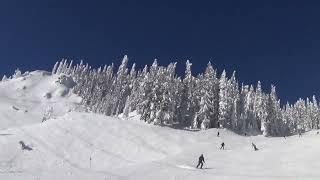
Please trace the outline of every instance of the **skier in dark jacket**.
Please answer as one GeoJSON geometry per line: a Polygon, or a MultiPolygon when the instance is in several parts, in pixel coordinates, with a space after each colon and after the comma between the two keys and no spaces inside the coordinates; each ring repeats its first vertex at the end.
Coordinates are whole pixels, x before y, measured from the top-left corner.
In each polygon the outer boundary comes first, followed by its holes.
{"type": "Polygon", "coordinates": [[[32,151],[33,149],[25,144],[23,141],[19,141],[20,146],[21,144],[21,149],[23,150],[32,151]]]}
{"type": "Polygon", "coordinates": [[[220,150],[223,149],[224,151],[225,143],[223,141],[220,148],[220,150]]]}
{"type": "Polygon", "coordinates": [[[220,137],[220,134],[218,130],[217,137],[220,137]]]}
{"type": "Polygon", "coordinates": [[[252,141],[252,146],[255,151],[258,151],[259,150],[253,142],[252,141]]]}
{"type": "Polygon", "coordinates": [[[203,164],[204,163],[205,163],[204,157],[202,153],[201,156],[199,158],[198,164],[196,168],[199,168],[199,165],[202,170],[203,164]]]}

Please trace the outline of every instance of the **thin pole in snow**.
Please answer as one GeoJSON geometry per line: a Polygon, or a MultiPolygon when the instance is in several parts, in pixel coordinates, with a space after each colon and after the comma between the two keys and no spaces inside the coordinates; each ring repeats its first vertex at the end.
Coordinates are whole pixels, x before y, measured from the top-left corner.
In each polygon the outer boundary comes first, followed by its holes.
{"type": "Polygon", "coordinates": [[[91,155],[90,157],[90,168],[91,170],[91,166],[92,162],[91,164],[92,160],[91,155]]]}

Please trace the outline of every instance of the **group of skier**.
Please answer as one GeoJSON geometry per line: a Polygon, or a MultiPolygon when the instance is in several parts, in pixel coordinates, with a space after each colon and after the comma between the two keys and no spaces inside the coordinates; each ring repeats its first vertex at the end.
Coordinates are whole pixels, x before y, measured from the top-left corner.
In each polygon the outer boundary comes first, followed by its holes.
{"type": "MultiPolygon", "coordinates": [[[[199,168],[199,166],[202,170],[203,166],[204,162],[205,164],[204,156],[202,153],[201,156],[199,158],[198,165],[195,167],[199,168]]],[[[259,150],[256,145],[252,142],[252,144],[251,144],[254,151],[258,151],[259,150]]],[[[220,150],[224,150],[225,148],[225,144],[226,143],[222,142],[220,148],[220,150]]],[[[299,137],[302,137],[302,133],[300,132],[298,133],[299,137]]],[[[217,137],[220,137],[220,133],[218,130],[217,137]]],[[[317,133],[318,136],[320,134],[318,130],[317,133]]],[[[247,136],[246,132],[245,135],[246,136],[247,136]]],[[[286,136],[283,137],[286,138],[286,136]]]]}
{"type": "MultiPolygon", "coordinates": [[[[199,158],[198,163],[196,167],[197,168],[198,168],[202,169],[205,162],[204,156],[202,153],[199,158]]],[[[252,144],[251,144],[253,148],[254,151],[258,151],[259,150],[256,145],[252,142],[252,144]]],[[[226,143],[222,142],[220,148],[220,150],[225,150],[225,144],[226,143]]],[[[217,137],[220,137],[220,133],[218,130],[217,137]]]]}

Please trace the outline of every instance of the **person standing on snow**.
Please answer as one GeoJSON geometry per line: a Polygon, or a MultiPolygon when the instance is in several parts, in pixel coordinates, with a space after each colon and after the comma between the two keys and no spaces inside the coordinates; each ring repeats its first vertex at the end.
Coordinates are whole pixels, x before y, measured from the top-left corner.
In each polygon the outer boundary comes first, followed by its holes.
{"type": "Polygon", "coordinates": [[[218,130],[217,137],[220,137],[220,134],[218,130]]]}
{"type": "Polygon", "coordinates": [[[253,142],[252,141],[252,146],[254,149],[254,151],[258,151],[259,150],[253,142]]]}
{"type": "Polygon", "coordinates": [[[204,157],[202,153],[200,157],[199,156],[198,166],[197,164],[196,168],[199,168],[199,165],[201,170],[203,167],[203,163],[205,163],[204,157]]]}
{"type": "Polygon", "coordinates": [[[225,143],[223,141],[220,148],[220,150],[223,149],[224,151],[225,143]]]}

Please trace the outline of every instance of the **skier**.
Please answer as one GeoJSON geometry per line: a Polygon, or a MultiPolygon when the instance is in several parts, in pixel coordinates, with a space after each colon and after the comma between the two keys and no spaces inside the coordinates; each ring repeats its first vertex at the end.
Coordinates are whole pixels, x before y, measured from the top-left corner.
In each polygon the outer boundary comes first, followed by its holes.
{"type": "Polygon", "coordinates": [[[223,149],[224,151],[225,143],[223,141],[220,148],[220,150],[223,149]]]}
{"type": "Polygon", "coordinates": [[[317,135],[319,135],[319,131],[317,131],[317,135]]]}
{"type": "Polygon", "coordinates": [[[220,134],[218,130],[217,137],[220,137],[220,134]]]}
{"type": "Polygon", "coordinates": [[[23,150],[32,151],[33,149],[25,144],[23,141],[19,141],[20,146],[21,144],[21,149],[23,150]]]}
{"type": "Polygon", "coordinates": [[[199,168],[199,165],[201,170],[203,167],[203,163],[205,163],[204,157],[202,153],[200,157],[199,156],[198,166],[197,164],[196,168],[199,168]]]}
{"type": "Polygon", "coordinates": [[[300,131],[299,133],[299,137],[302,137],[302,135],[300,131]]]}
{"type": "Polygon", "coordinates": [[[252,146],[254,149],[254,151],[258,151],[259,150],[253,142],[252,141],[252,146]]]}

